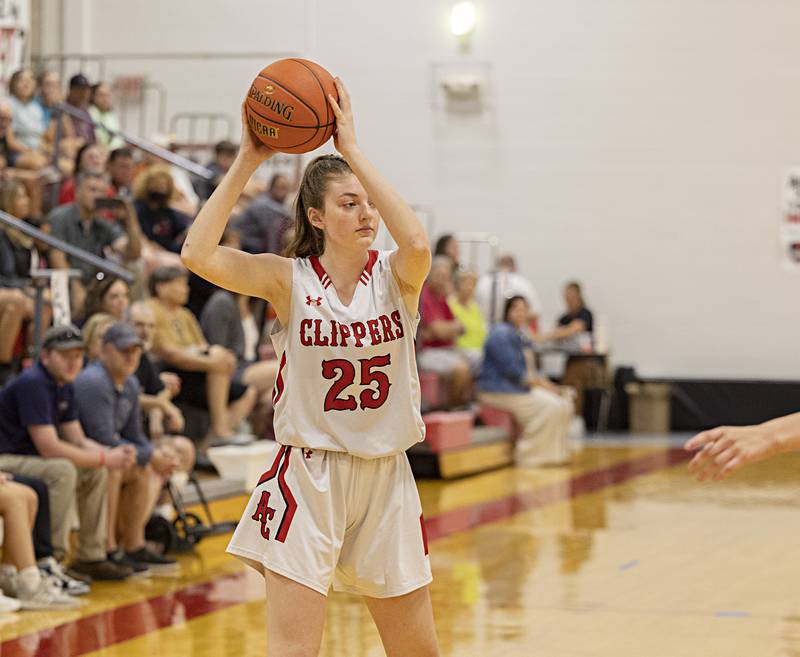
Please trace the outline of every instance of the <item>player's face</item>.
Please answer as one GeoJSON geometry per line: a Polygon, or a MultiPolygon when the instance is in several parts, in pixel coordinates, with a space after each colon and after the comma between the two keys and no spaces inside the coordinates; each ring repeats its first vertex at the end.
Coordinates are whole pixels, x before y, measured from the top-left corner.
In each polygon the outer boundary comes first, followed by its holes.
{"type": "Polygon", "coordinates": [[[369,248],[376,236],[380,219],[377,209],[368,197],[366,191],[355,175],[349,174],[329,180],[324,199],[324,212],[320,214],[318,220],[325,232],[326,240],[347,248],[369,248]]]}

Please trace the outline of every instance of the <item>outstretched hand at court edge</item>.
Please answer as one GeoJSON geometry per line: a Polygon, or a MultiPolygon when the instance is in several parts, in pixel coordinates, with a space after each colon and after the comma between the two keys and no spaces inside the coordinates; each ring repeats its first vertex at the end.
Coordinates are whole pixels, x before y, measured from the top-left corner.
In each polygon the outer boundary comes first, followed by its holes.
{"type": "Polygon", "coordinates": [[[334,134],[334,142],[337,150],[346,158],[348,154],[357,148],[357,144],[351,102],[349,94],[342,81],[337,77],[334,81],[336,86],[339,98],[338,102],[332,95],[328,94],[328,99],[336,118],[336,130],[334,134]]]}
{"type": "Polygon", "coordinates": [[[761,425],[734,427],[720,427],[699,433],[685,443],[684,448],[688,451],[698,451],[688,465],[689,472],[696,475],[698,481],[709,479],[716,481],[723,480],[736,470],[747,464],[763,460],[784,451],[776,431],[772,430],[768,423],[761,425]]]}

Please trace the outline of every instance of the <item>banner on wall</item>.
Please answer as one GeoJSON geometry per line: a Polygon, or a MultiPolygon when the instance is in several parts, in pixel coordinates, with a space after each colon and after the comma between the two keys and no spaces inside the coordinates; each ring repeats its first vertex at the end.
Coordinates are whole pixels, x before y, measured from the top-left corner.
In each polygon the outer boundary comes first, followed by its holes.
{"type": "Polygon", "coordinates": [[[22,67],[24,62],[25,48],[30,31],[30,0],[0,0],[0,81],[5,86],[12,73],[22,67]]]}
{"type": "Polygon", "coordinates": [[[785,170],[782,199],[782,213],[779,231],[779,243],[781,255],[781,263],[784,269],[800,271],[800,166],[790,167],[785,170]]]}

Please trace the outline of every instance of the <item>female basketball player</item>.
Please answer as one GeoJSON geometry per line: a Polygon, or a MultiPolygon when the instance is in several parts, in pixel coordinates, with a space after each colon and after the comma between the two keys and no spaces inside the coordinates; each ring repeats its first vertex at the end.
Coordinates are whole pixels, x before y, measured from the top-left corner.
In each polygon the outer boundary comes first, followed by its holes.
{"type": "Polygon", "coordinates": [[[250,134],[243,116],[242,146],[235,162],[196,219],[183,246],[182,259],[189,268],[215,284],[241,294],[263,297],[273,303],[279,322],[272,336],[281,363],[274,390],[276,447],[227,550],[264,574],[267,594],[269,655],[317,656],[321,641],[326,595],[329,587],[363,595],[389,656],[438,655],[428,584],[431,576],[419,498],[404,450],[424,437],[414,350],[419,293],[431,263],[427,234],[411,209],[361,152],[357,144],[349,95],[337,78],[338,102],[329,97],[338,125],[334,144],[343,157],[324,156],[309,163],[297,197],[294,238],[286,258],[271,254],[252,255],[218,245],[231,210],[256,167],[273,154],[250,134]],[[399,248],[390,253],[370,250],[382,217],[399,248]]]}

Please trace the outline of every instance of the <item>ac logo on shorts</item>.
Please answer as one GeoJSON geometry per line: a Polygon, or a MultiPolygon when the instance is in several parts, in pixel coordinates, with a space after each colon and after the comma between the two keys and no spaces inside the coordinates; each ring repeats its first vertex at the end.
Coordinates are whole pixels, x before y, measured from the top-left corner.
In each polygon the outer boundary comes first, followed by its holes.
{"type": "Polygon", "coordinates": [[[269,470],[262,475],[257,484],[256,488],[266,484],[251,519],[260,523],[260,530],[262,537],[266,540],[273,538],[271,529],[275,529],[274,540],[285,542],[290,527],[297,508],[297,503],[285,479],[285,474],[288,468],[291,451],[291,447],[281,446],[269,470]]]}
{"type": "Polygon", "coordinates": [[[270,530],[267,526],[267,523],[273,519],[275,514],[275,509],[269,506],[269,500],[271,493],[268,491],[262,491],[260,500],[257,507],[256,511],[252,517],[252,519],[261,522],[261,534],[264,539],[269,540],[270,536],[270,530]]]}

